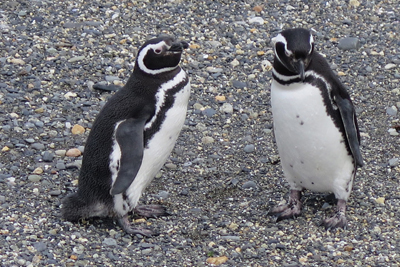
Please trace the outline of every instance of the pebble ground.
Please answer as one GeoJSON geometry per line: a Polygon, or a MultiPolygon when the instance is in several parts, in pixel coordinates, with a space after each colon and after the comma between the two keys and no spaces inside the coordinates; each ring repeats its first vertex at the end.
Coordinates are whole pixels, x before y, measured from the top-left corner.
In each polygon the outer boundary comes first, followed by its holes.
{"type": "Polygon", "coordinates": [[[0,262],[0,266],[212,266],[400,266],[399,118],[400,98],[399,5],[397,0],[373,1],[360,0],[314,1],[211,1],[191,0],[147,1],[20,0],[0,2],[0,262]],[[102,92],[92,89],[93,83],[102,82],[121,85],[128,79],[138,47],[147,39],[166,32],[191,43],[181,64],[191,76],[192,90],[186,122],[176,146],[167,163],[141,199],[141,203],[157,203],[166,205],[172,216],[155,219],[132,218],[134,225],[150,228],[159,234],[151,238],[126,235],[112,220],[102,219],[72,223],[63,221],[60,216],[60,200],[75,189],[86,138],[96,115],[112,92],[102,92]],[[348,206],[348,230],[327,231],[319,226],[320,221],[332,212],[332,201],[324,194],[308,192],[303,196],[304,211],[301,217],[276,223],[267,213],[270,208],[286,198],[288,187],[283,177],[273,135],[270,102],[271,63],[273,59],[271,40],[281,29],[291,27],[313,28],[317,50],[324,54],[350,92],[356,106],[362,139],[362,152],[366,165],[359,170],[348,206]]]}

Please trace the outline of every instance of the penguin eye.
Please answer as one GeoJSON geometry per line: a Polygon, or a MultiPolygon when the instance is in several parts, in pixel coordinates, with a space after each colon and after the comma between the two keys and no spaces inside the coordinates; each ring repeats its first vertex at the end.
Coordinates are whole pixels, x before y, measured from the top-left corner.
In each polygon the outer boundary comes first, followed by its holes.
{"type": "Polygon", "coordinates": [[[157,54],[161,54],[162,50],[163,49],[158,48],[153,51],[157,54]]]}
{"type": "Polygon", "coordinates": [[[285,54],[287,57],[291,57],[293,53],[290,51],[285,49],[285,54]]]}

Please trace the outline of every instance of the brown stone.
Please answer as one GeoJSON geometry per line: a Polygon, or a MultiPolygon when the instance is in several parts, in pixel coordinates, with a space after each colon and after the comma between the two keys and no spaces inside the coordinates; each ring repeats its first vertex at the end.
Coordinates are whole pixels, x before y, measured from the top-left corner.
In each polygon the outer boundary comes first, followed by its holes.
{"type": "Polygon", "coordinates": [[[71,157],[78,157],[82,154],[80,150],[76,148],[71,148],[73,149],[69,149],[66,153],[66,156],[71,157]]]}

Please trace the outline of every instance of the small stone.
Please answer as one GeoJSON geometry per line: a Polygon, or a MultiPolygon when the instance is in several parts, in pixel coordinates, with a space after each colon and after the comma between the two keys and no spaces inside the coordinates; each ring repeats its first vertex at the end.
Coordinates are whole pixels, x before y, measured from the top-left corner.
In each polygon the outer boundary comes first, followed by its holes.
{"type": "Polygon", "coordinates": [[[222,256],[220,257],[213,257],[207,258],[206,262],[209,264],[215,265],[217,266],[223,264],[228,261],[228,257],[226,256],[222,256]]]}
{"type": "Polygon", "coordinates": [[[9,61],[12,63],[18,65],[24,65],[26,64],[24,60],[16,58],[14,58],[9,61]]]}
{"type": "Polygon", "coordinates": [[[38,175],[43,173],[43,169],[41,167],[37,167],[33,172],[33,174],[37,174],[38,175]]]}
{"type": "Polygon", "coordinates": [[[69,99],[73,97],[77,97],[77,94],[72,92],[66,92],[68,93],[64,94],[64,97],[67,99],[69,99]]]}
{"type": "Polygon", "coordinates": [[[57,196],[61,195],[61,190],[53,190],[49,192],[49,195],[53,196],[57,196]]]}
{"type": "Polygon", "coordinates": [[[255,189],[257,188],[257,184],[253,181],[249,181],[245,182],[242,186],[242,189],[255,189]]]}
{"type": "Polygon", "coordinates": [[[226,113],[233,113],[233,106],[229,103],[225,103],[220,107],[220,111],[226,113]]]}
{"type": "Polygon", "coordinates": [[[200,110],[204,109],[203,105],[200,105],[202,104],[195,102],[197,103],[193,104],[193,108],[196,110],[200,110]]]}
{"type": "Polygon", "coordinates": [[[6,152],[10,150],[11,149],[7,146],[4,146],[1,151],[4,152],[6,152]]]}
{"type": "Polygon", "coordinates": [[[47,246],[44,242],[37,242],[33,244],[33,246],[36,250],[36,251],[40,252],[46,250],[47,246]]]}
{"type": "Polygon", "coordinates": [[[72,128],[71,130],[72,134],[76,135],[83,134],[85,132],[85,128],[82,126],[78,124],[75,124],[72,128]]]}
{"type": "Polygon", "coordinates": [[[169,195],[169,192],[165,191],[160,191],[157,195],[158,198],[161,199],[167,199],[169,195]]]}
{"type": "Polygon", "coordinates": [[[66,168],[65,163],[63,162],[57,162],[56,165],[57,170],[65,170],[66,168]]]}
{"type": "Polygon", "coordinates": [[[247,87],[247,83],[245,82],[243,82],[235,80],[235,81],[232,82],[233,87],[240,89],[245,89],[243,88],[247,87]]]}
{"type": "Polygon", "coordinates": [[[252,144],[248,144],[250,145],[246,145],[244,148],[244,152],[249,153],[251,153],[255,151],[255,146],[252,144]]]}
{"type": "Polygon", "coordinates": [[[352,37],[346,37],[348,38],[344,38],[339,41],[338,48],[342,50],[354,50],[352,49],[358,50],[360,47],[360,43],[358,38],[352,37]]]}
{"type": "Polygon", "coordinates": [[[263,10],[263,6],[258,5],[256,6],[252,9],[256,12],[261,12],[263,10]]]}
{"type": "Polygon", "coordinates": [[[42,160],[45,162],[52,162],[54,158],[54,155],[51,153],[47,151],[43,153],[42,160]]]}
{"type": "Polygon", "coordinates": [[[218,73],[223,71],[223,70],[222,68],[208,67],[207,66],[206,70],[211,73],[218,73]]]}
{"type": "Polygon", "coordinates": [[[75,62],[80,61],[86,58],[84,57],[86,56],[75,56],[77,57],[73,57],[68,60],[68,62],[72,63],[75,62]]]}
{"type": "Polygon", "coordinates": [[[259,23],[257,24],[263,25],[264,23],[264,19],[261,17],[252,17],[254,18],[250,18],[249,21],[250,24],[255,23],[259,23]]]}
{"type": "Polygon", "coordinates": [[[164,165],[166,166],[165,167],[168,169],[172,170],[176,170],[177,169],[177,165],[172,163],[168,163],[164,165]]]}
{"type": "Polygon", "coordinates": [[[235,58],[230,64],[233,66],[231,67],[235,67],[241,64],[240,63],[236,58],[235,58]]]}
{"type": "Polygon", "coordinates": [[[42,150],[46,147],[42,144],[40,143],[33,143],[32,146],[33,149],[38,150],[42,150]]]}
{"type": "Polygon", "coordinates": [[[357,0],[350,0],[349,3],[350,6],[355,7],[359,7],[360,6],[360,2],[357,0]]]}
{"type": "Polygon", "coordinates": [[[355,248],[351,245],[348,245],[344,247],[344,251],[345,251],[349,252],[353,250],[355,248]]]}
{"type": "Polygon", "coordinates": [[[384,197],[380,197],[376,199],[375,198],[376,203],[380,204],[384,204],[385,200],[385,198],[384,197]]]}
{"type": "Polygon", "coordinates": [[[56,150],[55,153],[57,156],[61,156],[61,157],[65,156],[67,151],[65,150],[56,150]]]}
{"type": "Polygon", "coordinates": [[[35,109],[35,113],[39,113],[39,114],[44,112],[44,108],[42,107],[35,109]]]}
{"type": "Polygon", "coordinates": [[[219,95],[215,97],[215,100],[219,102],[223,102],[226,101],[226,97],[223,95],[219,95]]]}
{"type": "Polygon", "coordinates": [[[69,149],[66,153],[66,156],[69,157],[77,157],[82,155],[80,154],[82,154],[80,150],[76,148],[71,148],[73,149],[69,149]]]}
{"type": "Polygon", "coordinates": [[[388,107],[386,110],[387,114],[391,116],[393,116],[397,115],[398,110],[396,106],[391,106],[392,107],[388,107]]]}
{"type": "Polygon", "coordinates": [[[391,63],[388,64],[384,66],[386,67],[383,67],[387,70],[389,70],[396,67],[398,65],[391,63]]]}
{"type": "Polygon", "coordinates": [[[398,136],[399,135],[399,131],[398,133],[397,130],[394,128],[390,128],[388,131],[391,136],[398,136]]]}
{"type": "Polygon", "coordinates": [[[29,175],[28,178],[29,181],[33,182],[37,182],[41,180],[41,176],[37,175],[29,175]]]}
{"type": "Polygon", "coordinates": [[[202,143],[205,144],[210,144],[214,142],[214,138],[207,136],[206,136],[202,138],[202,143]]]}
{"type": "Polygon", "coordinates": [[[214,109],[210,108],[207,108],[203,110],[202,113],[208,117],[211,117],[216,114],[216,111],[214,109]]]}
{"type": "Polygon", "coordinates": [[[102,243],[103,244],[107,246],[115,246],[117,245],[117,241],[113,238],[105,238],[102,243]]]}
{"type": "Polygon", "coordinates": [[[392,167],[396,167],[399,163],[399,158],[393,158],[389,160],[389,166],[392,167]]]}

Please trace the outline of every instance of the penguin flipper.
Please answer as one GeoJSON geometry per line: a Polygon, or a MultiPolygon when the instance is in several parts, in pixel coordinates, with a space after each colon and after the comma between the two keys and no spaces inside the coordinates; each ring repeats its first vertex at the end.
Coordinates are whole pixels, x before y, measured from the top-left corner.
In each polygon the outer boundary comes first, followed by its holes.
{"type": "Polygon", "coordinates": [[[127,190],[135,178],[140,168],[142,162],[144,149],[144,127],[148,117],[143,117],[141,118],[132,118],[121,122],[116,130],[116,140],[120,148],[121,152],[120,165],[117,177],[110,192],[113,195],[119,194],[127,190]]]}
{"type": "Polygon", "coordinates": [[[360,150],[359,138],[358,137],[354,107],[349,99],[345,99],[339,96],[336,96],[335,100],[339,109],[342,120],[350,149],[354,158],[356,162],[357,166],[363,166],[364,165],[362,157],[360,150]]]}

